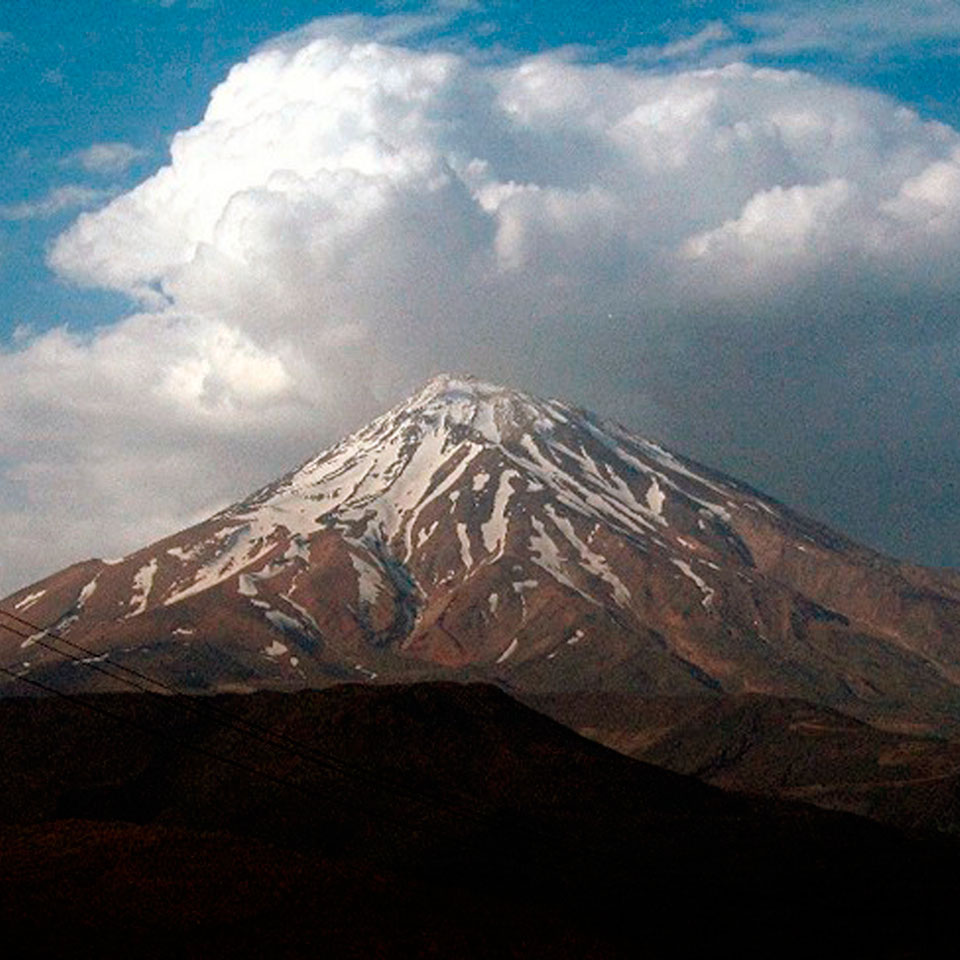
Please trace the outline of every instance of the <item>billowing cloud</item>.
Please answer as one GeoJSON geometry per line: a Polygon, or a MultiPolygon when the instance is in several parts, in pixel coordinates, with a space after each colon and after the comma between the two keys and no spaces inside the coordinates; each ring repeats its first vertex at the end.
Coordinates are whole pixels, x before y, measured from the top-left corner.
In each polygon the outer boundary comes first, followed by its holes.
{"type": "Polygon", "coordinates": [[[61,328],[31,341],[25,348],[0,354],[0,497],[4,526],[2,575],[6,589],[72,559],[133,548],[227,503],[240,489],[253,488],[272,477],[273,464],[294,464],[315,442],[315,404],[334,401],[318,378],[310,385],[316,393],[304,398],[283,356],[263,351],[233,326],[169,313],[163,316],[139,314],[116,326],[80,337],[61,328]]]}
{"type": "Polygon", "coordinates": [[[953,247],[958,237],[948,213],[959,194],[949,172],[956,166],[957,135],[876,94],[819,81],[805,74],[737,66],[656,76],[625,67],[579,65],[545,55],[507,67],[479,67],[461,57],[321,36],[293,48],[274,46],[238,66],[214,93],[203,122],[173,139],[170,165],[101,211],[83,216],[56,244],[50,260],[57,270],[73,279],[229,320],[258,336],[295,335],[322,351],[330,341],[389,338],[399,290],[426,330],[459,322],[469,330],[480,312],[512,302],[551,313],[557,300],[544,291],[563,289],[567,310],[587,310],[601,288],[602,311],[632,311],[638,293],[655,301],[696,276],[698,260],[709,265],[708,278],[748,270],[750,282],[780,283],[797,271],[853,255],[898,273],[906,247],[953,247]],[[436,285],[443,285],[443,316],[437,315],[436,285]]]}
{"type": "MultiPolygon", "coordinates": [[[[353,22],[341,32],[324,22],[256,52],[213,92],[204,120],[173,138],[168,165],[100,210],[81,215],[50,250],[51,266],[76,283],[119,290],[140,301],[144,313],[85,340],[52,332],[4,356],[5,422],[41,424],[20,434],[5,425],[4,448],[35,452],[9,456],[5,484],[42,498],[66,464],[86,478],[72,487],[109,518],[124,514],[139,497],[157,504],[143,534],[243,489],[247,474],[279,472],[338,434],[439,367],[467,368],[535,390],[569,395],[706,456],[755,444],[763,418],[800,408],[804,377],[837,373],[872,340],[926,350],[932,340],[954,342],[960,315],[940,307],[960,291],[955,266],[960,234],[960,136],[878,94],[790,72],[735,64],[713,69],[649,72],[636,65],[585,64],[550,54],[502,63],[366,40],[353,22]],[[208,452],[254,467],[233,471],[231,489],[209,462],[208,452]],[[761,418],[755,389],[766,377],[773,386],[761,418]],[[109,479],[111,463],[126,464],[123,483],[109,479]],[[725,428],[723,418],[735,411],[741,422],[725,428]]],[[[807,452],[846,427],[834,422],[788,439],[774,429],[771,450],[807,452]]],[[[862,366],[881,380],[893,361],[875,350],[862,366]]]]}

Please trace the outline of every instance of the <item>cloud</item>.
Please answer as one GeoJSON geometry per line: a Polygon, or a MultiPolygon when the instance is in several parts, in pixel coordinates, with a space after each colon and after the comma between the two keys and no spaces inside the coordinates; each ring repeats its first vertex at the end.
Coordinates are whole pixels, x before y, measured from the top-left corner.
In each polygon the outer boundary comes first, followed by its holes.
{"type": "Polygon", "coordinates": [[[0,499],[5,529],[2,570],[3,591],[77,558],[134,548],[228,503],[240,489],[253,488],[271,478],[273,463],[295,464],[311,446],[316,402],[330,401],[318,379],[310,396],[300,393],[283,356],[265,350],[226,324],[174,315],[141,315],[84,337],[59,328],[32,339],[21,348],[0,353],[0,499]]]}
{"type": "MultiPolygon", "coordinates": [[[[494,64],[462,54],[371,40],[367,20],[319,21],[254,53],[214,91],[202,122],[174,136],[167,165],[99,210],[83,213],[50,249],[50,263],[66,280],[124,292],[140,302],[143,312],[86,340],[57,330],[4,355],[3,449],[33,452],[9,456],[0,504],[28,500],[22,516],[42,508],[65,529],[63,554],[91,549],[104,532],[76,516],[104,515],[127,546],[292,465],[442,367],[466,368],[537,391],[570,396],[725,465],[762,469],[843,440],[870,418],[849,390],[838,391],[848,415],[825,422],[805,390],[813,382],[822,398],[856,355],[877,384],[906,375],[892,355],[955,342],[958,332],[956,255],[960,244],[960,136],[878,94],[788,71],[737,64],[697,70],[582,63],[551,53],[494,64]],[[70,502],[55,477],[71,470],[70,502]]],[[[901,416],[894,429],[932,436],[942,427],[922,418],[910,428],[901,416]]]]}
{"type": "Polygon", "coordinates": [[[80,167],[89,172],[99,174],[115,174],[124,172],[133,164],[145,156],[146,152],[124,142],[101,142],[74,153],[64,161],[64,165],[80,167]]]}
{"type": "Polygon", "coordinates": [[[700,59],[707,51],[728,45],[734,40],[735,35],[729,26],[721,20],[715,20],[707,23],[693,34],[662,45],[653,45],[636,48],[631,51],[631,59],[638,62],[651,63],[700,59]]]}
{"type": "Polygon", "coordinates": [[[829,58],[831,62],[878,63],[900,59],[929,57],[955,59],[960,51],[960,7],[952,0],[860,0],[854,4],[837,0],[768,0],[741,11],[732,10],[722,19],[687,24],[688,36],[670,32],[674,39],[666,43],[636,47],[627,55],[630,61],[652,65],[720,66],[735,62],[768,63],[793,59],[815,63],[818,58],[829,58]]]}
{"type": "Polygon", "coordinates": [[[953,45],[960,39],[960,7],[950,0],[863,0],[855,4],[835,2],[799,2],[788,0],[755,12],[738,15],[736,22],[753,33],[751,46],[756,52],[768,54],[839,53],[845,56],[868,57],[929,43],[953,45]]]}
{"type": "Polygon", "coordinates": [[[151,3],[165,9],[171,8],[182,4],[188,9],[210,9],[213,5],[215,0],[144,0],[148,3],[151,3]]]}
{"type": "Polygon", "coordinates": [[[81,283],[115,288],[154,304],[160,298],[182,310],[221,317],[258,336],[296,336],[322,364],[326,344],[390,341],[398,309],[416,309],[425,340],[435,327],[462,324],[464,331],[511,303],[553,315],[561,291],[566,315],[631,310],[640,291],[651,304],[673,297],[678,286],[696,281],[697,308],[710,304],[713,281],[748,270],[741,288],[768,289],[803,271],[853,255],[905,278],[904,251],[936,256],[954,250],[959,236],[948,213],[958,194],[950,175],[959,137],[878,95],[821,81],[802,73],[735,65],[666,75],[540,56],[509,66],[481,66],[459,56],[321,35],[316,26],[294,46],[273,45],[237,67],[213,95],[204,121],[174,138],[167,167],[102,210],[84,215],[55,243],[50,262],[59,272],[81,283]]]}
{"type": "Polygon", "coordinates": [[[4,206],[0,206],[0,220],[12,221],[46,219],[77,208],[91,207],[101,203],[113,195],[115,191],[91,188],[75,183],[51,189],[48,194],[40,200],[4,206]]]}

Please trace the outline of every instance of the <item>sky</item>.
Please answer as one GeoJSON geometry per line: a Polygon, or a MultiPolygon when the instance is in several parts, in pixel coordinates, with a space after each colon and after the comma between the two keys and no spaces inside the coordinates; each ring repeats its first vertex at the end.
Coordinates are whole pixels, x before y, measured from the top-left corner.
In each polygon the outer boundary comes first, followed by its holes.
{"type": "Polygon", "coordinates": [[[960,271],[960,5],[939,0],[623,2],[484,0],[364,4],[211,0],[4,0],[0,5],[0,584],[2,594],[81,558],[121,554],[205,517],[294,466],[407,395],[432,374],[451,369],[583,405],[736,477],[878,550],[926,565],[960,566],[960,271]]]}

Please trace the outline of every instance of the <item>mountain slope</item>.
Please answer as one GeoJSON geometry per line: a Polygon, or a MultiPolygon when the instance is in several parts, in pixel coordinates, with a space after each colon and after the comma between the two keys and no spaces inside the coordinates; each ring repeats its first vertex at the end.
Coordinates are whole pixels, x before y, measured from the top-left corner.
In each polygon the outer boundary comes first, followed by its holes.
{"type": "MultiPolygon", "coordinates": [[[[184,688],[212,690],[315,687],[346,679],[484,678],[530,693],[601,689],[670,696],[750,692],[805,699],[895,728],[956,730],[960,721],[960,577],[897,563],[856,545],[738,482],[687,460],[590,413],[467,378],[441,376],[393,410],[280,480],[199,525],[113,562],[89,560],[15,593],[1,606],[116,661],[184,688]]],[[[28,637],[0,639],[0,662],[36,679],[86,689],[119,686],[44,649],[28,637]]]]}

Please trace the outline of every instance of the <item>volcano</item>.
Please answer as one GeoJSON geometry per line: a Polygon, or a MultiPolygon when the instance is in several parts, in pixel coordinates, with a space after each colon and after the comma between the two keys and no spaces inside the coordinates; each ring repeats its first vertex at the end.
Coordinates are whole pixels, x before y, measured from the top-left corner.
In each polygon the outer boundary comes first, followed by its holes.
{"type": "MultiPolygon", "coordinates": [[[[531,697],[603,691],[649,698],[760,694],[802,700],[898,731],[955,733],[960,725],[960,575],[900,563],[852,542],[742,483],[565,402],[537,398],[466,376],[442,375],[392,410],[287,475],[201,523],[115,560],[89,559],[8,596],[1,607],[23,619],[0,639],[0,663],[17,675],[77,692],[127,688],[106,670],[87,670],[83,661],[134,668],[182,691],[228,692],[317,688],[345,681],[483,680],[531,697]],[[82,647],[86,655],[67,658],[47,648],[54,633],[82,647]]],[[[8,674],[4,693],[25,692],[8,674]]]]}

